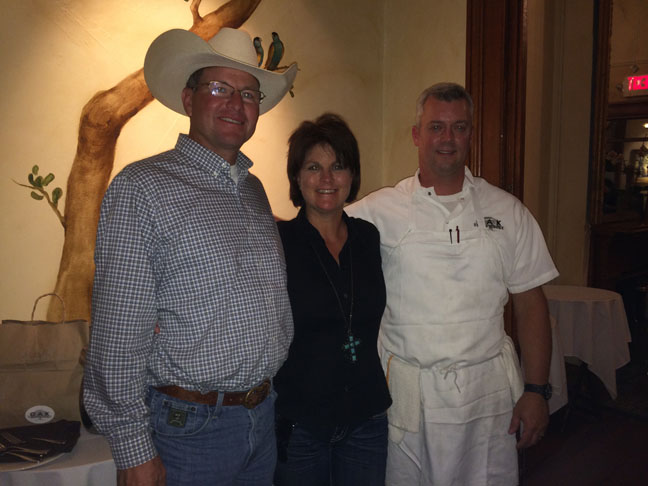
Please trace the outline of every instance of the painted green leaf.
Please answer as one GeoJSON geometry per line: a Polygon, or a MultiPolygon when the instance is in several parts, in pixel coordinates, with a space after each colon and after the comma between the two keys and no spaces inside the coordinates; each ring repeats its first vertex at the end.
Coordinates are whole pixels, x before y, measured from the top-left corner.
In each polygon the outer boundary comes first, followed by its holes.
{"type": "Polygon", "coordinates": [[[38,165],[34,165],[32,168],[32,172],[34,175],[38,175],[39,170],[39,166],[38,165]]]}
{"type": "Polygon", "coordinates": [[[35,185],[35,181],[32,173],[31,172],[28,176],[28,180],[32,186],[35,185]]]}
{"type": "Polygon", "coordinates": [[[43,186],[47,186],[49,183],[53,181],[55,177],[53,173],[49,173],[43,180],[43,186]]]}
{"type": "Polygon", "coordinates": [[[52,193],[52,200],[55,205],[57,205],[58,201],[62,195],[63,193],[62,189],[60,187],[56,187],[52,193]]]}
{"type": "Polygon", "coordinates": [[[39,194],[34,191],[31,192],[31,197],[36,200],[42,200],[44,198],[43,196],[39,194]]]}
{"type": "Polygon", "coordinates": [[[42,185],[43,180],[42,176],[39,176],[35,179],[34,184],[37,187],[42,187],[43,183],[42,185]]]}

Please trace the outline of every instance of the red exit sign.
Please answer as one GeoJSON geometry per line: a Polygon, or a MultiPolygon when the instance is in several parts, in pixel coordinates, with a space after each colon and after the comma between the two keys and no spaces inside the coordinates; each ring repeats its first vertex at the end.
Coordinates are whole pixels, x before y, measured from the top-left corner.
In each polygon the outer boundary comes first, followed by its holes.
{"type": "Polygon", "coordinates": [[[630,76],[626,78],[626,82],[624,86],[624,96],[644,96],[648,95],[648,75],[641,75],[639,76],[630,76]]]}

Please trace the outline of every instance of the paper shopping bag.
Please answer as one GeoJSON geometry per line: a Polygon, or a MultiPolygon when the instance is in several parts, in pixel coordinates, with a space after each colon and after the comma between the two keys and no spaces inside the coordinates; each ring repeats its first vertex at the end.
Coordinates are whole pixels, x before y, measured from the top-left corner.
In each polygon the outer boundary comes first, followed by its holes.
{"type": "Polygon", "coordinates": [[[30,321],[4,320],[0,326],[0,428],[43,423],[61,419],[80,421],[79,398],[83,369],[79,361],[81,349],[89,343],[89,323],[84,320],[65,321],[65,306],[61,298],[55,294],[46,294],[36,298],[30,321]],[[63,318],[61,322],[34,321],[34,312],[40,299],[49,295],[57,297],[63,306],[63,318]]]}

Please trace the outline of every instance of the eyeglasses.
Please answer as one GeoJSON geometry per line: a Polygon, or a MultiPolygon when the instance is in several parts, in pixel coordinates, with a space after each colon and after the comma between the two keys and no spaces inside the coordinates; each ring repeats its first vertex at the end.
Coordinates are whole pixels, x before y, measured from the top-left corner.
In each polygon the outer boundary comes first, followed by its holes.
{"type": "Polygon", "coordinates": [[[265,97],[265,94],[258,90],[250,89],[238,89],[222,81],[209,81],[207,82],[199,83],[194,90],[199,86],[208,86],[211,96],[222,98],[228,98],[232,97],[235,91],[239,92],[244,103],[253,104],[260,104],[265,97]]]}

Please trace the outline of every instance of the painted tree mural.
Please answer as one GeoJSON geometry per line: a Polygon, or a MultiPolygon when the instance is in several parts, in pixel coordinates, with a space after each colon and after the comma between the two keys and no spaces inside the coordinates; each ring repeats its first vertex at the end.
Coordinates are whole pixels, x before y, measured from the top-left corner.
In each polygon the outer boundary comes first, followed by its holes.
{"type": "MultiPolygon", "coordinates": [[[[153,100],[144,79],[143,68],[125,78],[115,86],[92,97],[82,110],[79,129],[77,149],[67,184],[64,220],[65,237],[55,290],[66,302],[66,319],[90,319],[91,309],[91,297],[94,268],[93,255],[101,201],[107,188],[114,163],[116,143],[122,129],[128,121],[153,100]]],[[[189,9],[193,17],[193,25],[189,30],[206,40],[212,37],[223,27],[239,28],[250,16],[262,0],[231,0],[216,10],[203,17],[198,13],[201,0],[192,0],[189,9]]],[[[60,320],[60,306],[52,304],[48,310],[47,320],[60,320]]]]}

